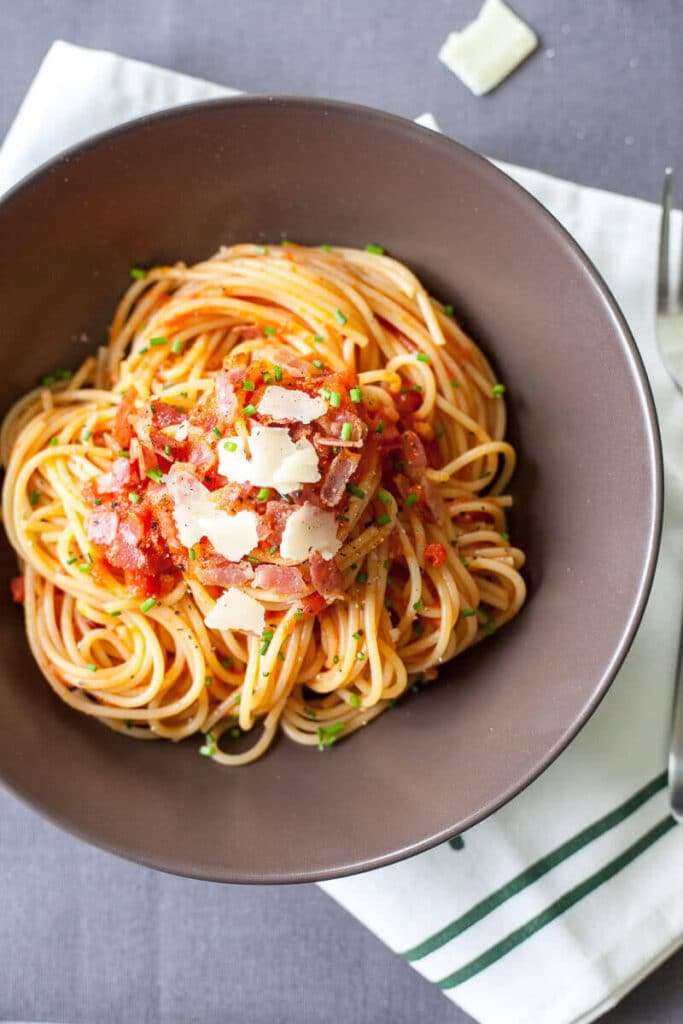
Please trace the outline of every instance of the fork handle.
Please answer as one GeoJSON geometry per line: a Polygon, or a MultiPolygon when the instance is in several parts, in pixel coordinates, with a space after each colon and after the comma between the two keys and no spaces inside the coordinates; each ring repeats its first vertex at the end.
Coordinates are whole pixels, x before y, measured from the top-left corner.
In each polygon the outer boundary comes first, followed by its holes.
{"type": "Polygon", "coordinates": [[[683,822],[683,630],[682,630],[679,648],[675,684],[668,770],[669,796],[671,811],[676,821],[683,822]]]}

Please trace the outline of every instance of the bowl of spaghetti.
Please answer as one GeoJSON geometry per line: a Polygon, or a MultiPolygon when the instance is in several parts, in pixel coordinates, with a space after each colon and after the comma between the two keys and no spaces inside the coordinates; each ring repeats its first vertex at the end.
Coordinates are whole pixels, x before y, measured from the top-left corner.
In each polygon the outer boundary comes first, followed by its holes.
{"type": "Polygon", "coordinates": [[[430,847],[480,820],[531,781],[577,732],[604,694],[633,638],[651,582],[661,517],[661,470],[653,405],[634,343],[609,293],[575,243],[535,201],[484,160],[450,141],[389,115],[326,101],[257,98],[212,102],[142,119],[83,144],[36,172],[0,203],[0,285],[4,314],[1,368],[5,608],[0,678],[4,713],[0,776],[15,792],[63,827],[125,856],[178,873],[229,881],[302,881],[363,870],[430,847]]]}

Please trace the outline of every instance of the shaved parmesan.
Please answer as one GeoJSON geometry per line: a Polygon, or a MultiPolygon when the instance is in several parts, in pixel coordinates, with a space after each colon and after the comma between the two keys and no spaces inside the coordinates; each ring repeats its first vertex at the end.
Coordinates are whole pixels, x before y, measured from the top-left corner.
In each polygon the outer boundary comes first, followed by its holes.
{"type": "Polygon", "coordinates": [[[437,132],[441,132],[440,126],[438,124],[432,113],[426,112],[415,119],[415,123],[421,126],[437,132]]]}
{"type": "Polygon", "coordinates": [[[205,624],[209,629],[226,630],[242,630],[260,635],[265,627],[265,613],[262,604],[252,597],[235,588],[230,588],[219,597],[214,607],[204,619],[205,624]]]}
{"type": "Polygon", "coordinates": [[[258,543],[257,527],[258,517],[253,511],[243,510],[234,515],[222,510],[214,510],[212,514],[199,516],[198,523],[202,536],[206,536],[217,552],[230,561],[237,562],[256,547],[258,543]]]}
{"type": "Polygon", "coordinates": [[[306,424],[324,415],[327,411],[327,402],[321,397],[312,397],[302,390],[289,389],[274,385],[266,388],[258,407],[258,413],[266,415],[279,422],[290,421],[306,424]]]}
{"type": "Polygon", "coordinates": [[[306,561],[316,550],[325,559],[330,560],[340,548],[341,543],[337,538],[337,523],[334,513],[320,509],[307,501],[289,516],[284,529],[280,546],[280,552],[283,559],[299,562],[306,561]]]}
{"type": "Polygon", "coordinates": [[[217,510],[213,504],[209,490],[191,473],[173,466],[167,478],[167,489],[174,503],[173,515],[179,538],[182,544],[189,548],[203,537],[206,533],[200,524],[200,518],[214,515],[217,510]]]}
{"type": "Polygon", "coordinates": [[[185,418],[177,427],[175,433],[175,440],[179,442],[187,440],[189,432],[189,421],[185,418]]]}
{"type": "Polygon", "coordinates": [[[495,88],[521,63],[537,48],[538,40],[534,31],[501,0],[485,0],[478,17],[460,32],[451,32],[440,50],[439,59],[462,80],[465,85],[477,96],[485,94],[495,88]]]}
{"type": "Polygon", "coordinates": [[[312,444],[305,437],[294,443],[287,428],[254,425],[249,438],[249,445],[251,458],[247,458],[244,441],[241,437],[231,437],[219,444],[219,472],[234,483],[248,483],[256,487],[272,487],[285,494],[299,489],[303,483],[314,483],[320,480],[317,454],[312,444]]]}

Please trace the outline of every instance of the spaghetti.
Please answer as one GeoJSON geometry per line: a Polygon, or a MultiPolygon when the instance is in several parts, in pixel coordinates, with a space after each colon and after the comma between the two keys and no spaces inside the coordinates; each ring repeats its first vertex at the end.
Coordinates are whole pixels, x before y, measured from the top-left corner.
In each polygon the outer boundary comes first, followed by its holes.
{"type": "Polygon", "coordinates": [[[234,245],[203,263],[138,270],[115,315],[108,344],[72,374],[60,370],[15,404],[3,423],[0,443],[5,472],[3,522],[23,572],[13,583],[16,599],[23,600],[28,641],[44,676],[66,704],[135,739],[179,739],[203,733],[201,753],[223,764],[242,765],[263,755],[279,728],[294,741],[324,749],[368,723],[414,685],[436,677],[437,668],[513,617],[524,603],[523,552],[509,544],[505,518],[516,452],[506,440],[504,394],[485,358],[445,307],[429,297],[415,275],[376,246],[361,249],[234,245]]]}

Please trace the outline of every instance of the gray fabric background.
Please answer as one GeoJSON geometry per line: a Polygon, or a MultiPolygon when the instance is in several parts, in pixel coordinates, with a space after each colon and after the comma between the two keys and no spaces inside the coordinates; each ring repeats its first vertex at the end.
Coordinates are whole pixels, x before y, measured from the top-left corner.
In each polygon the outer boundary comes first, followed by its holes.
{"type": "MultiPolygon", "coordinates": [[[[44,53],[55,38],[116,51],[253,92],[317,94],[375,105],[409,117],[431,110],[446,132],[486,154],[589,184],[656,200],[665,163],[683,166],[681,99],[683,92],[683,5],[677,0],[512,0],[543,39],[539,52],[492,96],[476,100],[435,58],[444,36],[476,13],[480,0],[149,0],[0,0],[0,138],[5,133],[44,53]]],[[[0,1020],[159,1024],[269,1024],[317,1021],[464,1024],[468,1018],[315,887],[239,888],[172,878],[118,860],[61,833],[0,791],[0,1020]]],[[[658,971],[604,1019],[611,1024],[673,1024],[683,1021],[683,951],[658,971]]]]}

